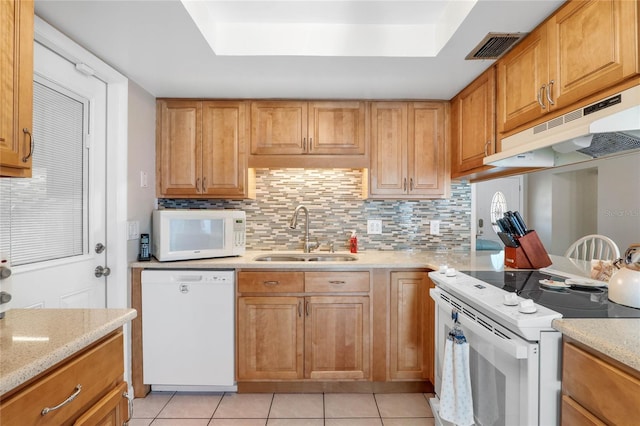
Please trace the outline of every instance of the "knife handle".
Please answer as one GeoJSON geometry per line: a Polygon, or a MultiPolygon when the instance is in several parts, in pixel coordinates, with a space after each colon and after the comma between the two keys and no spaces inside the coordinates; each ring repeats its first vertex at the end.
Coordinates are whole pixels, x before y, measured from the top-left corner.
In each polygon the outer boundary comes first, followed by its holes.
{"type": "Polygon", "coordinates": [[[517,211],[516,211],[513,213],[514,217],[520,226],[523,232],[523,235],[526,235],[528,233],[528,229],[525,222],[522,217],[520,213],[517,211]]]}

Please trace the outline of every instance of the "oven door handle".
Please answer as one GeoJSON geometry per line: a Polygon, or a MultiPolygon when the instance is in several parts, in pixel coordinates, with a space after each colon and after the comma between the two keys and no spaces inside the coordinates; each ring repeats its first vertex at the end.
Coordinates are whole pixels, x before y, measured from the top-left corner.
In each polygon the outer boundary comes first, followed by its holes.
{"type": "MultiPolygon", "coordinates": [[[[527,359],[529,356],[528,344],[522,344],[512,339],[505,339],[496,335],[482,326],[464,316],[464,312],[458,315],[458,321],[461,325],[488,342],[503,352],[516,359],[527,359]]],[[[447,304],[438,297],[434,298],[438,305],[446,311],[453,308],[447,304]]],[[[453,326],[453,321],[447,318],[446,322],[453,326]]]]}

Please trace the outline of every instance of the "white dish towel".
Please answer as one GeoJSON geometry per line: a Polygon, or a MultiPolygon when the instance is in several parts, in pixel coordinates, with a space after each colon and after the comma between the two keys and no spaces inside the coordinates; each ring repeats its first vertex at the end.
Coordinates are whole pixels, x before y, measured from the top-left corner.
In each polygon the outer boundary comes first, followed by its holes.
{"type": "Polygon", "coordinates": [[[473,407],[469,366],[469,346],[467,342],[454,342],[451,338],[447,338],[445,344],[439,414],[441,418],[459,426],[469,426],[474,424],[473,407]]]}

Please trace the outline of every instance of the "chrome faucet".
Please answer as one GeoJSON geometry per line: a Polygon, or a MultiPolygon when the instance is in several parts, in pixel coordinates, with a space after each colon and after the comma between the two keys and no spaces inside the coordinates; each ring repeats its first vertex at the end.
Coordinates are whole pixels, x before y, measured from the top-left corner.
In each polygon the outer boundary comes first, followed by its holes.
{"type": "Polygon", "coordinates": [[[310,253],[314,249],[319,248],[319,244],[317,241],[313,243],[310,242],[309,231],[309,213],[307,208],[303,205],[298,205],[295,210],[289,225],[291,229],[295,229],[297,225],[297,221],[298,215],[300,210],[303,210],[305,215],[305,230],[304,245],[303,249],[304,253],[310,253]]]}

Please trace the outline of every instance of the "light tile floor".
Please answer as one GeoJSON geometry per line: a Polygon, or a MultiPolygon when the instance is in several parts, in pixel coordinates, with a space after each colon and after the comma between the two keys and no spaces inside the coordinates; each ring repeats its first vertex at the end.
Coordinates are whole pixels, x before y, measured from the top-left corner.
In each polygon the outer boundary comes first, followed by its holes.
{"type": "Polygon", "coordinates": [[[134,399],[133,419],[129,422],[130,426],[383,426],[434,426],[434,419],[427,401],[433,394],[411,393],[394,394],[318,393],[293,394],[287,393],[263,394],[209,393],[152,392],[145,398],[134,399]]]}

